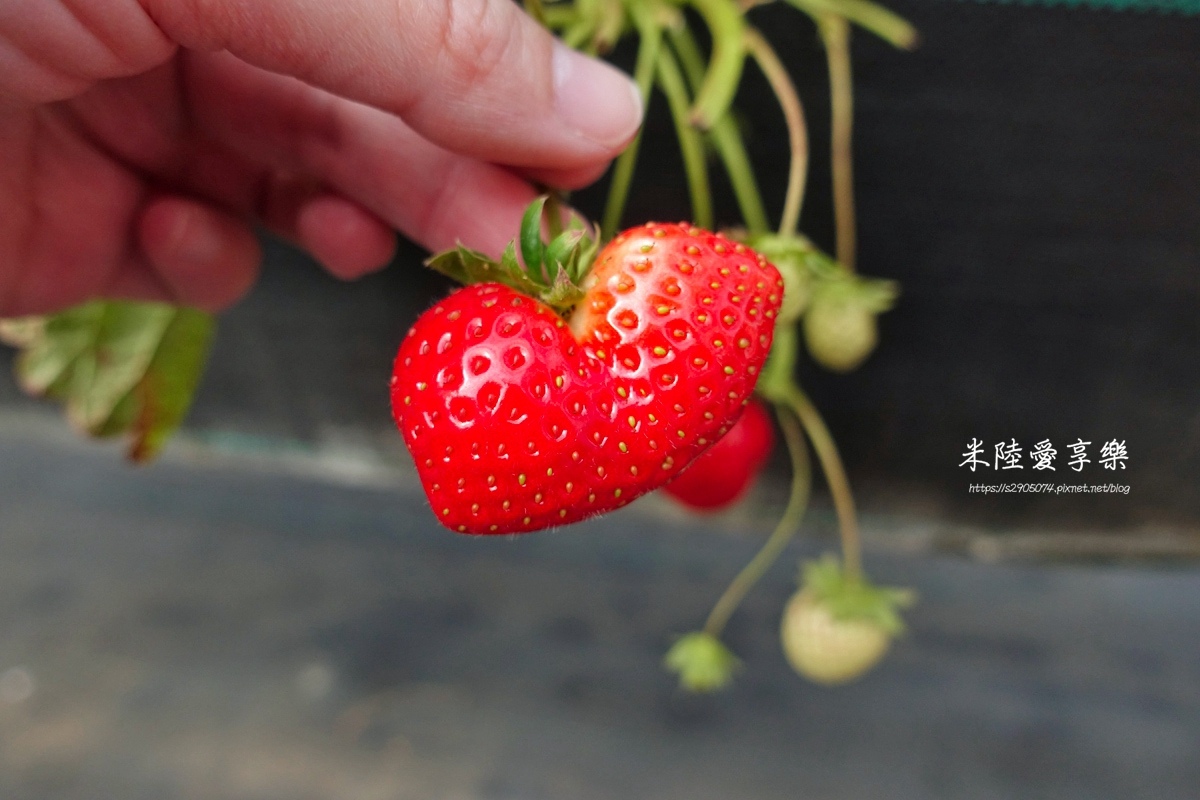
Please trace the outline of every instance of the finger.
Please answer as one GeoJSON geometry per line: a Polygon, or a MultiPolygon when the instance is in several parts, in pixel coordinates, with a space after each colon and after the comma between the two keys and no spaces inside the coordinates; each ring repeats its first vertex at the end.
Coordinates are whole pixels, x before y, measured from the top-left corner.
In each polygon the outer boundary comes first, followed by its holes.
{"type": "Polygon", "coordinates": [[[129,259],[116,270],[106,288],[102,290],[101,296],[106,298],[147,302],[176,302],[175,293],[166,283],[161,276],[141,255],[129,259]]]}
{"type": "Polygon", "coordinates": [[[347,198],[430,250],[440,250],[460,242],[496,256],[516,234],[524,209],[537,194],[531,185],[508,169],[456,154],[430,143],[395,116],[361,104],[341,99],[292,79],[255,69],[228,55],[204,55],[186,60],[187,90],[196,102],[196,122],[206,135],[250,162],[269,164],[275,171],[315,177],[315,183],[269,187],[267,201],[258,206],[269,225],[282,230],[318,185],[347,198]],[[220,114],[209,111],[219,102],[220,114]]]}
{"type": "Polygon", "coordinates": [[[389,263],[395,251],[396,237],[386,223],[357,204],[332,194],[325,193],[313,197],[300,208],[295,224],[297,238],[301,245],[334,275],[345,280],[352,280],[381,269],[389,263]]]}
{"type": "Polygon", "coordinates": [[[165,61],[176,47],[154,24],[135,0],[105,0],[101,2],[63,2],[59,0],[6,0],[0,6],[0,103],[38,104],[68,98],[100,80],[139,73],[165,61]]]}
{"type": "Polygon", "coordinates": [[[531,168],[570,169],[609,160],[631,139],[640,123],[642,104],[634,84],[618,70],[566,48],[508,0],[274,0],[270,2],[142,0],[154,20],[171,39],[189,48],[210,51],[226,50],[249,63],[274,72],[295,76],[310,84],[402,116],[418,133],[450,150],[485,160],[531,168]]]}
{"type": "Polygon", "coordinates": [[[178,302],[212,311],[227,307],[239,299],[250,289],[257,277],[261,260],[261,249],[251,230],[241,221],[206,203],[178,196],[163,196],[151,200],[142,211],[137,226],[138,243],[147,260],[178,302]]]}

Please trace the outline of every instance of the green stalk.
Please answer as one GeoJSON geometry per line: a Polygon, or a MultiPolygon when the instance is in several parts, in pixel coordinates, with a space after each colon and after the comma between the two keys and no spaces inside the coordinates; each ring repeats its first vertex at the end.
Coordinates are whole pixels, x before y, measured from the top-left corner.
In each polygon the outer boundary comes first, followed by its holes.
{"type": "MultiPolygon", "coordinates": [[[[621,221],[631,184],[642,134],[641,128],[632,141],[616,160],[601,227],[601,236],[604,241],[611,239],[617,231],[621,221]]],[[[635,4],[631,9],[640,40],[634,75],[634,80],[642,95],[644,106],[648,103],[662,37],[662,27],[653,19],[653,15],[643,5],[635,4]]]]}
{"type": "Polygon", "coordinates": [[[701,135],[688,123],[689,101],[687,90],[677,62],[668,48],[660,48],[657,67],[659,85],[667,99],[674,123],[685,168],[691,199],[693,221],[701,228],[710,229],[713,224],[713,213],[705,154],[701,135]]]}
{"type": "Polygon", "coordinates": [[[793,411],[787,407],[776,407],[777,415],[792,464],[793,473],[788,503],[778,524],[761,549],[733,580],[714,606],[704,625],[704,631],[717,638],[733,613],[749,591],[778,558],[799,527],[806,509],[811,486],[811,470],[808,452],[801,430],[793,411]]]}
{"type": "Polygon", "coordinates": [[[593,39],[593,47],[597,52],[605,53],[612,49],[619,38],[625,23],[625,14],[621,0],[601,0],[599,7],[597,24],[593,39]]]}
{"type": "MultiPolygon", "coordinates": [[[[788,0],[788,2],[816,20],[821,15],[830,14],[845,18],[882,38],[898,48],[911,50],[919,43],[919,36],[914,27],[904,19],[888,9],[870,0],[788,0]]],[[[744,11],[763,0],[748,0],[742,3],[744,11]]]]}
{"type": "MultiPolygon", "coordinates": [[[[770,227],[756,179],[738,125],[732,115],[726,114],[716,121],[707,134],[722,161],[734,192],[743,220],[749,232],[753,234],[765,233],[770,227]]],[[[668,30],[669,39],[682,67],[692,91],[697,91],[703,81],[704,67],[700,51],[689,30],[683,26],[668,30]]]]}
{"type": "Polygon", "coordinates": [[[780,220],[779,233],[783,236],[790,236],[796,233],[801,211],[807,177],[809,152],[807,131],[802,104],[799,95],[784,66],[765,38],[752,28],[747,28],[745,35],[747,50],[763,72],[777,99],[785,120],[789,136],[790,164],[784,207],[780,220]]]}
{"type": "Polygon", "coordinates": [[[856,257],[856,229],[852,161],[853,89],[850,55],[850,26],[844,17],[828,14],[818,17],[818,28],[826,48],[831,94],[831,156],[836,235],[836,259],[849,270],[853,271],[856,257]]]}
{"type": "Polygon", "coordinates": [[[709,67],[702,85],[697,94],[691,113],[691,123],[697,127],[707,130],[728,111],[739,85],[745,56],[743,35],[744,20],[740,10],[733,0],[690,0],[691,4],[701,16],[710,31],[713,43],[709,67]]]}
{"type": "Polygon", "coordinates": [[[845,574],[849,580],[861,580],[862,574],[861,544],[853,495],[836,445],[822,417],[803,391],[793,385],[786,394],[786,404],[801,422],[817,456],[830,489],[838,519],[845,574]]]}

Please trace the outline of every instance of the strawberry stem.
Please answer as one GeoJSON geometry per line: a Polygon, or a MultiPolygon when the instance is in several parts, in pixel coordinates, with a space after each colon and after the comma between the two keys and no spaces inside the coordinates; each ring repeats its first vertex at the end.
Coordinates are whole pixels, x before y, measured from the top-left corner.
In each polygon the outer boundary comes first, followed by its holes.
{"type": "MultiPolygon", "coordinates": [[[[643,127],[616,160],[601,227],[601,237],[604,242],[610,240],[618,230],[628,195],[644,128],[643,127]]],[[[634,4],[631,10],[640,40],[633,78],[641,93],[644,106],[648,106],[652,83],[662,37],[662,29],[649,10],[639,4],[634,4]]]]}
{"type": "Polygon", "coordinates": [[[839,523],[839,532],[847,580],[861,580],[863,574],[861,552],[861,544],[854,501],[850,485],[835,442],[819,412],[803,391],[793,384],[785,394],[783,400],[800,421],[814,449],[830,489],[839,523]]]}
{"type": "Polygon", "coordinates": [[[684,80],[676,60],[668,48],[660,48],[657,67],[659,85],[667,99],[674,123],[684,164],[691,200],[693,221],[699,227],[709,229],[713,223],[713,214],[705,152],[701,134],[688,123],[689,100],[684,80]]]}
{"type": "MultiPolygon", "coordinates": [[[[752,234],[765,233],[770,227],[758,185],[737,123],[731,115],[726,114],[714,123],[708,133],[709,139],[722,161],[728,176],[746,228],[752,234]]],[[[703,60],[694,38],[686,27],[680,26],[668,29],[668,37],[682,67],[692,91],[697,91],[703,80],[704,72],[703,60]]]]}
{"type": "Polygon", "coordinates": [[[786,123],[789,137],[790,161],[789,174],[784,207],[780,220],[779,233],[783,236],[790,236],[796,233],[799,221],[807,176],[809,152],[807,132],[802,104],[798,93],[785,68],[765,38],[753,28],[748,28],[744,34],[747,50],[764,74],[778,101],[786,123]]]}
{"type": "Polygon", "coordinates": [[[826,48],[831,98],[831,159],[836,235],[836,258],[850,271],[855,270],[856,244],[856,232],[852,156],[853,90],[850,54],[850,26],[845,18],[834,14],[822,14],[816,17],[819,31],[826,48]]]}
{"type": "Polygon", "coordinates": [[[731,0],[691,0],[691,4],[702,17],[712,36],[712,52],[708,70],[698,92],[690,114],[690,123],[703,130],[707,130],[727,113],[740,83],[745,57],[743,36],[744,20],[740,8],[731,0]]]}
{"type": "Polygon", "coordinates": [[[788,406],[776,406],[776,413],[790,457],[793,471],[788,503],[775,529],[756,555],[738,574],[715,604],[706,621],[703,630],[714,637],[718,637],[733,613],[749,591],[776,561],[798,529],[806,511],[811,485],[811,467],[808,451],[797,415],[788,406]]]}

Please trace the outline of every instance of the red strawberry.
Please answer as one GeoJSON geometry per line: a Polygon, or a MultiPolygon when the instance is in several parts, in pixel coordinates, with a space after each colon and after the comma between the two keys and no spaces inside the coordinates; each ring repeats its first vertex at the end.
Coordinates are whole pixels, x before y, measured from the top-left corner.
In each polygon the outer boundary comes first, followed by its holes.
{"type": "MultiPolygon", "coordinates": [[[[745,246],[687,225],[649,224],[621,233],[598,255],[567,322],[547,306],[504,285],[486,283],[459,290],[421,316],[401,346],[395,362],[391,396],[395,419],[411,452],[436,516],[448,528],[470,534],[523,532],[572,522],[622,506],[671,479],[736,421],[749,397],[771,344],[774,321],[782,298],[782,281],[776,269],[745,246]]],[[[561,285],[578,264],[555,242],[546,247],[521,236],[525,262],[547,272],[543,285],[553,288],[556,297],[571,296],[561,285]]],[[[508,253],[503,266],[489,262],[475,272],[511,282],[515,255],[508,253]]],[[[461,250],[438,267],[457,275],[476,254],[461,250]]]]}
{"type": "Polygon", "coordinates": [[[746,407],[745,411],[727,434],[701,455],[676,479],[664,487],[665,492],[686,506],[698,510],[717,510],[735,503],[755,480],[769,458],[774,442],[772,422],[766,408],[759,401],[752,401],[746,407]]]}

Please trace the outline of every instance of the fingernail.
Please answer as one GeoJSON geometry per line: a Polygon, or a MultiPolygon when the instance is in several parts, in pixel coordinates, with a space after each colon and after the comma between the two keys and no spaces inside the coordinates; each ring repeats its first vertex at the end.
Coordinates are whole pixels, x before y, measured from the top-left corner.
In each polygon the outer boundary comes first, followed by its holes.
{"type": "Polygon", "coordinates": [[[610,65],[577,52],[556,40],[554,44],[553,71],[556,109],[563,122],[580,135],[608,148],[621,148],[634,136],[642,120],[642,99],[636,84],[623,73],[610,65]]]}

